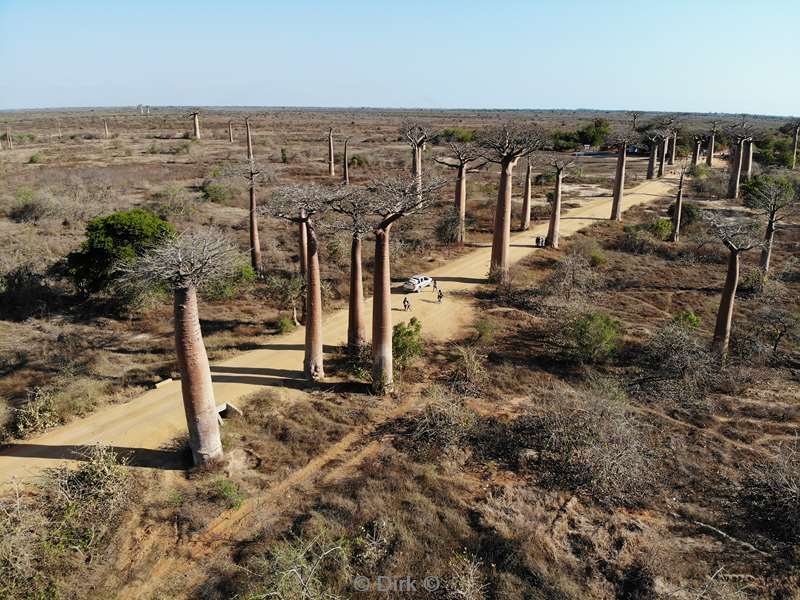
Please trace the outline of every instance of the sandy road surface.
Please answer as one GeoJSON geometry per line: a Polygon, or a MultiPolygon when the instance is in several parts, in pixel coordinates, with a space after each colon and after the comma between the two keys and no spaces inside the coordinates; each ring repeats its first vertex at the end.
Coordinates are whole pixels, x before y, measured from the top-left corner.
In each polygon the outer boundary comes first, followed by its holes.
{"type": "MultiPolygon", "coordinates": [[[[0,485],[4,486],[15,480],[26,481],[46,468],[73,457],[81,446],[101,442],[117,448],[130,449],[130,464],[143,467],[182,468],[178,454],[160,448],[186,430],[179,382],[169,382],[126,403],[106,407],[88,416],[30,439],[0,448],[0,485]]],[[[217,403],[231,402],[242,404],[244,397],[270,386],[291,390],[306,387],[302,374],[304,332],[301,328],[264,346],[211,366],[217,403]]],[[[438,304],[432,291],[427,291],[411,296],[412,312],[402,312],[402,293],[394,292],[392,298],[394,322],[415,316],[422,321],[424,336],[442,341],[456,337],[472,319],[474,309],[469,301],[449,295],[454,290],[474,288],[484,283],[488,270],[491,248],[487,246],[478,248],[427,274],[437,279],[445,294],[444,303],[438,304]]],[[[588,202],[579,208],[563,212],[560,235],[566,236],[599,220],[607,219],[610,213],[611,197],[602,197],[588,202]]],[[[623,209],[653,201],[668,194],[676,182],[671,176],[660,180],[646,181],[626,191],[623,209]]],[[[534,236],[546,234],[547,223],[537,221],[530,231],[512,235],[509,263],[514,264],[531,252],[534,236]]],[[[346,342],[347,310],[340,310],[325,317],[323,329],[325,345],[340,345],[346,342]]],[[[369,298],[366,311],[369,326],[372,302],[369,298]]]]}

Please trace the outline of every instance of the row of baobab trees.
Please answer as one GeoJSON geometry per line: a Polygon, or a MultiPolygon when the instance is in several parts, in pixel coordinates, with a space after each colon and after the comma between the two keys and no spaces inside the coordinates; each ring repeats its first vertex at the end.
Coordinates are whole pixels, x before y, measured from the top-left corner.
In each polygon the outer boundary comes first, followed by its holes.
{"type": "MultiPolygon", "coordinates": [[[[322,330],[322,288],[320,276],[320,219],[326,214],[326,227],[348,231],[352,236],[347,346],[354,352],[371,342],[373,390],[377,393],[387,393],[393,386],[390,254],[391,227],[400,219],[430,207],[446,179],[423,179],[423,151],[435,133],[421,123],[405,122],[400,131],[412,150],[411,174],[381,178],[363,186],[350,186],[345,150],[342,181],[336,185],[313,183],[277,185],[266,202],[258,201],[259,184],[270,178],[269,170],[259,164],[254,155],[250,120],[245,118],[246,159],[229,169],[247,179],[249,190],[250,259],[255,271],[263,272],[258,223],[259,216],[269,214],[297,226],[301,274],[305,277],[305,346],[303,372],[310,381],[325,377],[322,330]],[[362,244],[367,235],[375,236],[374,289],[371,340],[367,336],[364,311],[362,244]]],[[[180,235],[163,243],[133,262],[119,267],[125,280],[135,286],[157,284],[173,289],[176,349],[192,453],[196,465],[220,458],[222,451],[209,364],[200,327],[197,291],[206,284],[233,271],[239,251],[218,232],[208,230],[180,235]]],[[[508,278],[513,173],[520,159],[528,158],[523,197],[522,230],[530,227],[531,185],[534,153],[554,171],[554,185],[547,244],[558,249],[562,183],[565,170],[573,163],[574,157],[545,151],[548,137],[535,125],[510,122],[481,133],[476,143],[449,143],[450,154],[435,161],[455,171],[454,206],[460,218],[460,241],[464,240],[468,174],[490,163],[497,164],[500,172],[489,273],[492,280],[501,283],[508,278]]],[[[643,133],[637,130],[637,114],[631,114],[631,124],[615,134],[609,143],[619,149],[610,219],[621,221],[628,145],[641,141],[643,133]]],[[[664,162],[674,161],[677,137],[675,130],[665,127],[644,133],[651,140],[648,178],[664,176],[664,162]]],[[[720,236],[738,260],[739,253],[754,246],[738,242],[737,234],[719,225],[720,236]]],[[[683,188],[680,184],[673,219],[673,242],[678,239],[683,188]]],[[[328,131],[328,176],[335,177],[333,129],[328,131]]],[[[721,343],[715,331],[715,347],[725,353],[730,330],[730,317],[721,343]]],[[[719,315],[732,313],[732,297],[724,293],[719,315]]],[[[200,137],[199,114],[193,112],[194,136],[200,137]]],[[[711,131],[708,157],[712,156],[716,128],[711,131]]],[[[699,151],[696,147],[691,160],[697,165],[699,151]]],[[[231,122],[228,135],[233,142],[233,126],[231,122]]]]}

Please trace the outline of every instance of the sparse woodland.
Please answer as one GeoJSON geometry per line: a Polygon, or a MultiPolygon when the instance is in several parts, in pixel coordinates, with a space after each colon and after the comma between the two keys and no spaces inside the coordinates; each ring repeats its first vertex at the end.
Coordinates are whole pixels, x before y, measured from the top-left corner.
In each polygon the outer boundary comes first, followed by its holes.
{"type": "MultiPolygon", "coordinates": [[[[35,444],[36,436],[111,406],[129,403],[163,379],[179,379],[186,432],[159,450],[99,446],[65,449],[71,470],[54,461],[40,479],[5,487],[0,502],[0,598],[279,598],[283,600],[388,597],[378,589],[354,590],[357,577],[435,578],[415,599],[794,599],[800,592],[800,175],[796,167],[798,124],[770,118],[587,112],[230,111],[142,110],[4,113],[0,121],[0,389],[2,438],[12,444],[35,444]],[[304,359],[277,386],[258,390],[218,417],[215,364],[271,345],[302,326],[304,359]],[[466,259],[485,246],[487,258],[482,278],[444,296],[455,338],[428,335],[437,325],[400,312],[397,288],[408,277],[466,259]],[[568,228],[570,215],[610,199],[608,211],[575,234],[568,228]],[[325,340],[325,319],[342,309],[347,340],[325,340]],[[641,183],[663,190],[631,209],[625,203],[641,183]],[[374,297],[370,329],[363,299],[374,297]],[[511,261],[520,244],[532,249],[511,261]]],[[[409,296],[415,307],[437,299],[427,291],[409,296]]]]}

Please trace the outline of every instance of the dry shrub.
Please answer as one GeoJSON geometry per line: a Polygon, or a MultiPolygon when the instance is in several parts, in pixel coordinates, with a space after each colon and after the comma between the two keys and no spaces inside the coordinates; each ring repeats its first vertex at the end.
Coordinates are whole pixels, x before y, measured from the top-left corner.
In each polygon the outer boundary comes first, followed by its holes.
{"type": "Polygon", "coordinates": [[[487,373],[485,365],[485,356],[474,346],[457,345],[455,348],[456,358],[449,376],[450,387],[456,393],[462,395],[476,395],[480,393],[487,378],[487,373]]]}
{"type": "Polygon", "coordinates": [[[553,295],[570,302],[576,297],[585,295],[597,287],[599,280],[597,273],[593,271],[589,258],[580,252],[576,251],[567,253],[556,265],[552,273],[539,288],[546,295],[553,295]]]}
{"type": "Polygon", "coordinates": [[[796,441],[791,444],[780,446],[774,458],[756,463],[748,468],[740,487],[739,500],[749,520],[771,533],[779,539],[795,544],[800,543],[800,442],[796,441]]]}
{"type": "Polygon", "coordinates": [[[8,422],[3,437],[9,437],[23,439],[33,434],[55,426],[59,424],[59,419],[55,412],[52,394],[47,388],[37,387],[29,391],[27,401],[20,406],[11,408],[11,417],[8,422]]]}
{"type": "Polygon", "coordinates": [[[474,429],[476,422],[476,415],[470,408],[465,405],[463,399],[439,387],[433,387],[430,391],[431,400],[416,420],[411,435],[418,451],[425,453],[436,449],[443,450],[453,447],[460,447],[466,445],[474,429]]]}
{"type": "Polygon", "coordinates": [[[449,562],[449,572],[446,583],[447,595],[448,600],[485,600],[488,586],[481,571],[482,563],[476,556],[457,555],[449,562]]]}

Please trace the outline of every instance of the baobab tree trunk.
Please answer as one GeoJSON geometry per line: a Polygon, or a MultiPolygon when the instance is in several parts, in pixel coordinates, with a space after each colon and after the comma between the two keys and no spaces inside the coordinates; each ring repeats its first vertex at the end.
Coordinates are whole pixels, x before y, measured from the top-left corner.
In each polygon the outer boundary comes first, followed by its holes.
{"type": "Polygon", "coordinates": [[[466,185],[467,167],[465,163],[457,168],[457,174],[455,190],[454,207],[458,213],[459,221],[457,237],[457,242],[463,244],[466,240],[466,185]]]}
{"type": "Polygon", "coordinates": [[[625,173],[626,167],[627,144],[623,143],[620,147],[618,156],[616,173],[613,192],[613,198],[611,216],[611,220],[622,221],[622,206],[624,194],[625,173]]]}
{"type": "Polygon", "coordinates": [[[563,170],[557,170],[556,174],[553,200],[547,238],[547,246],[558,249],[559,245],[560,219],[561,211],[561,193],[563,174],[563,170]]]}
{"type": "Polygon", "coordinates": [[[530,229],[531,215],[531,197],[532,175],[532,166],[530,160],[527,163],[524,189],[522,210],[521,227],[522,232],[530,229]]]}
{"type": "Polygon", "coordinates": [[[349,185],[349,175],[348,152],[348,141],[347,137],[344,141],[343,152],[343,160],[342,164],[343,176],[343,181],[342,181],[344,185],[349,185]]]}
{"type": "Polygon", "coordinates": [[[655,175],[656,156],[658,149],[658,145],[654,140],[651,143],[647,169],[646,179],[650,180],[654,179],[655,175]]]}
{"type": "Polygon", "coordinates": [[[329,128],[328,143],[329,161],[328,159],[329,175],[331,177],[335,176],[334,151],[333,132],[332,128],[329,128]]]}
{"type": "Polygon", "coordinates": [[[307,228],[305,220],[306,215],[304,210],[300,210],[299,227],[299,254],[300,272],[301,276],[305,277],[307,270],[308,256],[307,237],[307,228]]]}
{"type": "Polygon", "coordinates": [[[730,249],[727,274],[718,311],[712,345],[712,350],[723,358],[727,355],[729,345],[732,320],[736,290],[738,285],[739,269],[739,252],[735,250],[730,249]]]}
{"type": "Polygon", "coordinates": [[[765,276],[768,274],[770,267],[771,256],[775,232],[776,228],[774,216],[770,216],[767,223],[765,236],[760,258],[760,269],[765,276]]]}
{"type": "Polygon", "coordinates": [[[232,143],[234,142],[233,131],[232,121],[229,121],[229,142],[232,143]]]}
{"type": "Polygon", "coordinates": [[[322,327],[322,309],[320,268],[318,246],[318,241],[315,229],[311,222],[307,220],[308,253],[306,296],[307,315],[306,315],[304,373],[308,379],[317,380],[324,378],[322,327]]]}
{"type": "Polygon", "coordinates": [[[193,116],[194,135],[195,139],[201,139],[199,119],[199,115],[195,113],[193,116]]]}
{"type": "Polygon", "coordinates": [[[104,133],[105,139],[109,139],[110,135],[109,136],[109,132],[107,120],[104,119],[103,121],[104,129],[104,133]]]}
{"type": "Polygon", "coordinates": [[[6,142],[7,140],[8,149],[13,149],[13,139],[10,130],[11,129],[7,127],[6,134],[6,142]]]}
{"type": "Polygon", "coordinates": [[[362,242],[360,234],[354,234],[352,238],[351,251],[350,278],[348,325],[348,347],[352,352],[365,345],[367,339],[365,330],[362,264],[362,242]]]}
{"type": "Polygon", "coordinates": [[[372,332],[372,365],[373,391],[381,394],[390,392],[393,386],[393,364],[390,274],[389,236],[391,224],[376,231],[373,309],[372,332]]]}
{"type": "Polygon", "coordinates": [[[247,157],[250,164],[249,190],[250,204],[249,208],[250,212],[249,217],[250,241],[251,265],[254,270],[259,274],[262,270],[262,264],[259,235],[258,226],[258,219],[256,199],[256,188],[255,175],[253,160],[254,157],[250,125],[248,119],[246,122],[247,157]]]}
{"type": "Polygon", "coordinates": [[[715,132],[711,132],[708,142],[706,161],[707,166],[711,167],[712,166],[714,150],[715,150],[715,132]]]}
{"type": "Polygon", "coordinates": [[[674,165],[676,157],[678,135],[676,131],[671,138],[670,143],[670,147],[668,165],[674,165]]]}
{"type": "Polygon", "coordinates": [[[418,146],[415,148],[414,159],[414,168],[413,172],[416,180],[417,194],[420,198],[422,194],[422,156],[424,145],[422,146],[418,146]]]}
{"type": "Polygon", "coordinates": [[[516,163],[516,159],[512,160],[505,160],[501,165],[501,170],[494,226],[493,242],[490,266],[490,277],[496,281],[502,283],[508,278],[508,251],[510,239],[511,206],[512,202],[512,185],[513,169],[516,163]]]}
{"type": "Polygon", "coordinates": [[[680,232],[680,225],[682,209],[684,174],[682,171],[680,178],[673,216],[672,219],[672,230],[670,238],[670,242],[676,242],[679,240],[680,232]]]}
{"type": "Polygon", "coordinates": [[[199,318],[196,288],[184,288],[174,290],[175,339],[177,359],[181,380],[182,395],[189,435],[189,444],[195,465],[203,465],[222,458],[223,454],[211,375],[208,359],[202,336],[199,318]]]}
{"type": "Polygon", "coordinates": [[[657,174],[658,178],[663,177],[667,151],[668,138],[664,138],[660,143],[659,148],[659,157],[658,172],[657,174]]]}
{"type": "Polygon", "coordinates": [[[743,158],[742,173],[745,179],[748,180],[752,177],[753,155],[753,140],[748,140],[743,143],[743,158]]]}
{"type": "Polygon", "coordinates": [[[734,149],[732,147],[731,166],[728,188],[728,197],[735,200],[739,195],[744,147],[743,149],[744,140],[738,140],[734,149]]]}
{"type": "Polygon", "coordinates": [[[791,162],[791,168],[793,171],[796,167],[798,148],[798,144],[800,140],[800,126],[796,126],[794,131],[793,138],[793,150],[791,162]]]}
{"type": "Polygon", "coordinates": [[[691,165],[696,167],[698,165],[700,152],[701,140],[695,138],[694,143],[691,165]]]}

